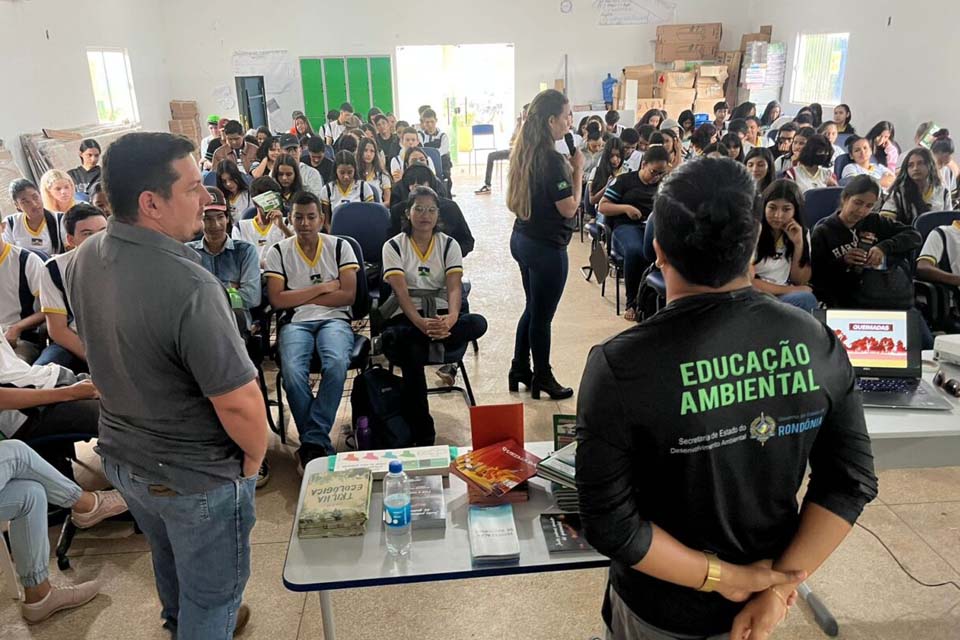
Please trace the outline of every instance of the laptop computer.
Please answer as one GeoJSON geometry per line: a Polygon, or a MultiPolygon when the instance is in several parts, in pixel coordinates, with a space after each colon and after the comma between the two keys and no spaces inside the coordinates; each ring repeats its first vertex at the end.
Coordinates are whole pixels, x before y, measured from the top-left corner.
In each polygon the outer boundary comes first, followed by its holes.
{"type": "Polygon", "coordinates": [[[919,323],[923,321],[917,311],[853,310],[830,309],[817,311],[817,315],[836,335],[845,348],[857,376],[864,406],[878,408],[901,408],[919,410],[952,410],[952,405],[931,385],[922,379],[921,333],[919,323]]]}

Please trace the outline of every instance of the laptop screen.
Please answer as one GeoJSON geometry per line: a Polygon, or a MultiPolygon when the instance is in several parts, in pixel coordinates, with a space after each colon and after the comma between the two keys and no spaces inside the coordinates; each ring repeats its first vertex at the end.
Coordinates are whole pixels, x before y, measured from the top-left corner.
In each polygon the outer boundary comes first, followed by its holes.
{"type": "Polygon", "coordinates": [[[826,315],[826,323],[835,333],[841,344],[845,347],[850,361],[856,370],[869,370],[874,374],[902,372],[909,367],[908,315],[906,311],[838,310],[827,310],[826,315]]]}

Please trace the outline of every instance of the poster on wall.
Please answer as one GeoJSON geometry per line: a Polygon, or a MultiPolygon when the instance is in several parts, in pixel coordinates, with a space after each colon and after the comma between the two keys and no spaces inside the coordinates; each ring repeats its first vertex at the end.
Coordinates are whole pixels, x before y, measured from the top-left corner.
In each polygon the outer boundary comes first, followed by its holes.
{"type": "Polygon", "coordinates": [[[667,23],[676,21],[677,4],[663,0],[593,0],[593,7],[598,11],[598,25],[603,26],[617,26],[667,23]]]}
{"type": "Polygon", "coordinates": [[[297,60],[286,50],[246,50],[234,52],[232,59],[233,75],[237,77],[250,76],[262,76],[265,96],[268,105],[275,108],[268,108],[269,127],[274,130],[288,129],[292,123],[291,115],[293,111],[303,108],[302,90],[299,83],[297,60]]]}

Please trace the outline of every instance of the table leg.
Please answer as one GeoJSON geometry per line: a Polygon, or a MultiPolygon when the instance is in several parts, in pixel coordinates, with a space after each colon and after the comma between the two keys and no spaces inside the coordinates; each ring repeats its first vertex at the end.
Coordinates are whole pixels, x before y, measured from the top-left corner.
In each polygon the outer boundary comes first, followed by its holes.
{"type": "Polygon", "coordinates": [[[324,640],[335,640],[336,638],[334,618],[332,606],[331,596],[329,591],[319,591],[319,597],[321,610],[322,624],[324,635],[324,640]]]}

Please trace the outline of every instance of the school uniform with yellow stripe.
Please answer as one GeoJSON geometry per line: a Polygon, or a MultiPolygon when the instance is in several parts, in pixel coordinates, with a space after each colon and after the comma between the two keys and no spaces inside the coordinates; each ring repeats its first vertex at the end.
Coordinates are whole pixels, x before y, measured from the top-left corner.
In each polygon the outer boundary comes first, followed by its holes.
{"type": "Polygon", "coordinates": [[[43,262],[36,254],[6,242],[0,250],[0,326],[4,330],[10,326],[31,315],[38,309],[37,299],[40,294],[42,272],[44,271],[43,262]]]}
{"type": "Polygon", "coordinates": [[[245,240],[256,247],[259,260],[263,260],[264,251],[281,241],[286,237],[278,225],[270,222],[265,226],[261,226],[256,216],[249,219],[237,221],[233,226],[232,237],[236,240],[245,240]]]}
{"type": "MultiPolygon", "coordinates": [[[[413,289],[446,290],[446,278],[450,273],[463,273],[461,246],[455,239],[441,232],[436,231],[426,252],[421,252],[411,237],[404,233],[396,235],[385,243],[382,252],[384,278],[399,274],[403,275],[408,288],[413,289]]],[[[439,297],[435,300],[438,311],[448,309],[447,299],[439,297]]],[[[422,300],[414,297],[413,302],[418,310],[422,310],[422,300]]],[[[401,314],[402,310],[398,309],[394,315],[401,314]]]]}
{"type": "Polygon", "coordinates": [[[63,276],[66,272],[67,266],[75,259],[76,251],[69,252],[55,256],[46,262],[40,278],[40,295],[41,311],[46,314],[54,314],[67,316],[69,320],[69,327],[76,332],[76,324],[65,295],[63,284],[63,276]]]}

